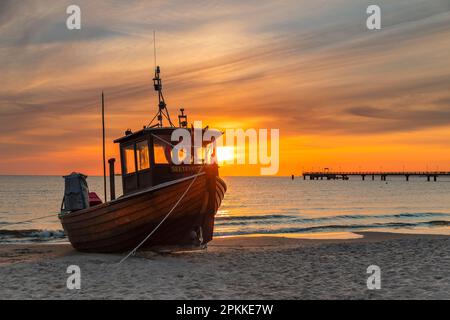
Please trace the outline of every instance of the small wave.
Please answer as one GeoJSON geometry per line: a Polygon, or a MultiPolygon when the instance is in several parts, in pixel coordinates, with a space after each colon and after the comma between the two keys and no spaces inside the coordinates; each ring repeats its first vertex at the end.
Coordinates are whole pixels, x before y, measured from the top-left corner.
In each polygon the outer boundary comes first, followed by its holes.
{"type": "Polygon", "coordinates": [[[302,228],[294,227],[290,228],[268,229],[263,229],[241,230],[225,232],[216,232],[214,236],[230,236],[237,235],[260,234],[271,234],[308,233],[340,231],[358,231],[370,229],[391,228],[393,229],[408,228],[440,226],[450,226],[450,221],[428,221],[424,222],[419,222],[415,223],[409,222],[393,222],[369,224],[340,225],[329,225],[306,227],[302,228]]]}
{"type": "Polygon", "coordinates": [[[450,226],[450,221],[432,221],[428,222],[430,225],[435,226],[450,226]]]}
{"type": "Polygon", "coordinates": [[[420,218],[443,217],[450,217],[449,213],[416,212],[418,213],[409,213],[369,215],[341,215],[312,218],[307,218],[299,216],[287,215],[266,215],[252,216],[248,215],[244,216],[232,216],[222,217],[218,216],[216,219],[216,226],[232,226],[253,224],[262,224],[271,220],[270,224],[281,224],[286,223],[287,220],[292,223],[317,223],[331,221],[352,220],[375,219],[407,219],[420,218]]]}
{"type": "Polygon", "coordinates": [[[450,216],[450,214],[448,213],[443,213],[425,212],[420,212],[416,213],[403,213],[394,215],[392,216],[399,217],[420,217],[437,216],[450,216]]]}
{"type": "Polygon", "coordinates": [[[297,218],[297,216],[287,215],[262,215],[234,216],[218,216],[220,215],[216,216],[216,221],[229,221],[256,220],[262,220],[281,219],[290,219],[297,218]]]}
{"type": "MultiPolygon", "coordinates": [[[[446,213],[419,212],[415,213],[410,213],[388,214],[382,214],[360,215],[342,215],[317,218],[317,220],[321,220],[323,221],[327,220],[342,219],[377,219],[396,218],[400,219],[405,218],[416,218],[439,217],[450,217],[450,214],[446,213]]],[[[314,218],[309,220],[315,220],[314,218]]]]}
{"type": "Polygon", "coordinates": [[[65,232],[62,230],[47,230],[31,229],[29,230],[0,230],[0,241],[22,240],[27,239],[33,241],[49,241],[54,240],[61,239],[65,238],[65,232]]]}

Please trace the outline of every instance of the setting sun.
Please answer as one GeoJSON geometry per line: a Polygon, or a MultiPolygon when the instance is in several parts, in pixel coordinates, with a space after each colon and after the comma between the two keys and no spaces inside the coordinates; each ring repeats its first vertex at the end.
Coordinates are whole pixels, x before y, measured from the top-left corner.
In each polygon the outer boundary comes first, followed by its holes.
{"type": "Polygon", "coordinates": [[[225,146],[227,147],[218,147],[217,150],[217,158],[220,163],[226,162],[234,160],[235,155],[234,148],[229,146],[225,146]]]}

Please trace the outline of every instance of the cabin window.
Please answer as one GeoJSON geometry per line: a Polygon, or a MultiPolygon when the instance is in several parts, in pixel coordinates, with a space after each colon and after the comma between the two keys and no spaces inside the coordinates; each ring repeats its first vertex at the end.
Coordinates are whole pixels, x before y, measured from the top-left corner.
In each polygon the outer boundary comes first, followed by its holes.
{"type": "MultiPolygon", "coordinates": [[[[178,144],[176,142],[172,142],[170,136],[155,136],[153,140],[154,148],[154,154],[155,164],[173,164],[173,157],[174,151],[173,147],[178,144]]],[[[182,149],[178,151],[178,160],[183,163],[185,163],[189,153],[182,149]]]]}
{"type": "Polygon", "coordinates": [[[203,163],[204,161],[204,155],[205,151],[204,148],[199,146],[200,147],[194,147],[194,152],[195,158],[197,162],[197,164],[203,163]]]}
{"type": "Polygon", "coordinates": [[[125,146],[123,149],[123,154],[124,162],[125,162],[123,166],[126,172],[124,173],[129,174],[133,173],[136,171],[135,162],[135,153],[134,144],[130,144],[132,145],[125,146]]]}
{"type": "Polygon", "coordinates": [[[208,164],[212,164],[216,163],[217,160],[215,155],[214,152],[215,144],[213,143],[209,143],[204,150],[205,158],[205,163],[208,164]]]}
{"type": "Polygon", "coordinates": [[[140,142],[136,144],[137,159],[138,169],[140,171],[150,168],[149,153],[148,143],[147,140],[140,142]]]}
{"type": "Polygon", "coordinates": [[[188,155],[186,151],[183,149],[182,149],[178,151],[178,158],[180,162],[184,163],[188,160],[186,160],[188,155]]]}
{"type": "Polygon", "coordinates": [[[153,140],[154,144],[154,155],[155,163],[158,164],[169,164],[169,163],[171,159],[171,144],[161,137],[156,138],[156,136],[153,140]],[[160,140],[163,139],[164,141],[160,140]]]}

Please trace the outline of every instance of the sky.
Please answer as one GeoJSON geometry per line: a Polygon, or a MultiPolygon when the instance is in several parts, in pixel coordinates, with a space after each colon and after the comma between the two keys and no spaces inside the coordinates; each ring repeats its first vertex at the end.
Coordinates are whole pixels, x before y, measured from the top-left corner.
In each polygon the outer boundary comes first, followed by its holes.
{"type": "MultiPolygon", "coordinates": [[[[118,157],[118,146],[111,141],[121,136],[127,128],[137,130],[148,124],[156,111],[156,97],[152,85],[154,63],[153,54],[153,29],[157,34],[157,60],[161,68],[166,99],[173,118],[180,107],[186,108],[190,121],[199,120],[213,128],[255,128],[280,129],[280,175],[299,174],[303,171],[327,168],[334,170],[450,170],[450,0],[399,0],[269,1],[265,0],[145,1],[86,1],[0,0],[0,174],[64,175],[76,170],[91,175],[102,174],[100,96],[103,89],[106,95],[107,157],[118,157]],[[368,30],[366,8],[372,4],[380,5],[382,12],[382,30],[368,30]],[[68,30],[66,8],[73,3],[81,7],[81,30],[68,30]]],[[[258,175],[259,167],[226,164],[221,169],[222,175],[258,175]]]]}

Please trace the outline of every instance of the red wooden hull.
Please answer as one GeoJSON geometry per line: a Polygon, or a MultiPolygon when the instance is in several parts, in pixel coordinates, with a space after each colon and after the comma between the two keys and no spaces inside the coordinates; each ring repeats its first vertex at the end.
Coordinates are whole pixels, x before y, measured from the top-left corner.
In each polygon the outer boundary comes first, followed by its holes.
{"type": "Polygon", "coordinates": [[[133,249],[145,239],[161,222],[170,211],[171,213],[141,247],[142,248],[165,246],[182,246],[203,245],[212,240],[214,225],[214,217],[220,205],[226,191],[226,184],[219,177],[202,174],[169,182],[126,196],[105,204],[60,216],[61,223],[72,245],[79,251],[107,253],[128,251],[133,249]],[[182,196],[189,187],[189,191],[182,198],[182,196]]]}

